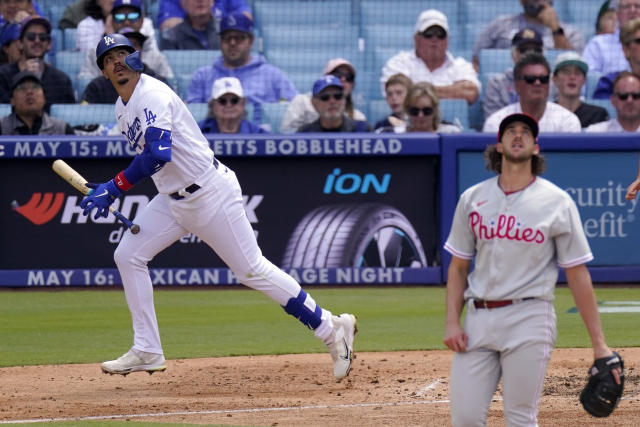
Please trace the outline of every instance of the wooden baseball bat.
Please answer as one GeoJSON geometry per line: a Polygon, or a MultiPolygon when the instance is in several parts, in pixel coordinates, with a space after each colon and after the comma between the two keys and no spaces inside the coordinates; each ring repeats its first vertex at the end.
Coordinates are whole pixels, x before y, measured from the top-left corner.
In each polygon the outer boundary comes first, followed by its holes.
{"type": "MultiPolygon", "coordinates": [[[[87,180],[63,160],[58,159],[53,162],[52,168],[55,172],[72,186],[85,195],[89,195],[92,190],[86,186],[87,180]]],[[[109,211],[126,226],[133,234],[137,234],[140,230],[140,226],[131,221],[112,206],[109,206],[109,211]]]]}

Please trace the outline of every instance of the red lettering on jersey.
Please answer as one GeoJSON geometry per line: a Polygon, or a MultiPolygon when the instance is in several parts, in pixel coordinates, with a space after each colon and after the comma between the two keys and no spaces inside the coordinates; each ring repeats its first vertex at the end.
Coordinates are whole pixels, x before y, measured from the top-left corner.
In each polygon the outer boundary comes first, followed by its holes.
{"type": "Polygon", "coordinates": [[[545,237],[542,231],[528,227],[523,229],[518,225],[516,217],[512,215],[501,214],[496,221],[486,225],[482,216],[477,212],[472,212],[469,216],[469,222],[473,233],[476,239],[490,240],[495,238],[528,242],[532,242],[540,244],[545,241],[545,237]]]}

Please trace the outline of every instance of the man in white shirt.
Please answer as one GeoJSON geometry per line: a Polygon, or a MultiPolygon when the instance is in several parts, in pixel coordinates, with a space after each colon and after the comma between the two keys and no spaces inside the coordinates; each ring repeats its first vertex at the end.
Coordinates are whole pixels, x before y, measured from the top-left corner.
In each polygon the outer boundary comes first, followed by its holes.
{"type": "Polygon", "coordinates": [[[549,101],[549,97],[551,70],[549,65],[544,56],[538,53],[533,52],[524,55],[516,64],[514,68],[514,78],[515,88],[519,97],[519,101],[501,108],[486,119],[482,132],[497,132],[501,121],[506,117],[515,113],[525,113],[533,117],[537,120],[541,132],[581,132],[581,126],[580,121],[576,115],[558,104],[549,101]]]}
{"type": "Polygon", "coordinates": [[[407,76],[415,83],[426,81],[435,86],[437,95],[440,99],[449,98],[457,98],[464,99],[470,104],[477,100],[481,87],[478,77],[471,63],[460,57],[454,58],[448,50],[449,27],[447,18],[441,11],[430,9],[422,12],[418,18],[415,28],[414,41],[415,47],[414,51],[403,51],[390,58],[382,69],[382,75],[380,80],[382,93],[384,97],[384,86],[389,77],[400,72],[407,76]]]}
{"type": "Polygon", "coordinates": [[[640,75],[627,71],[618,74],[614,81],[612,94],[610,100],[617,113],[617,117],[603,122],[593,124],[586,128],[586,132],[640,132],[640,75]]]}

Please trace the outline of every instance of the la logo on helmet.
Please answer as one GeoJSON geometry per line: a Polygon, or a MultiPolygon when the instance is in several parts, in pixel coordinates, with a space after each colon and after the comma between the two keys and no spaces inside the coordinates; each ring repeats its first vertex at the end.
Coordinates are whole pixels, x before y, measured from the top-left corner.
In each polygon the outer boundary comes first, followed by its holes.
{"type": "Polygon", "coordinates": [[[113,38],[109,36],[106,36],[104,37],[105,45],[108,46],[115,43],[115,40],[113,38]]]}

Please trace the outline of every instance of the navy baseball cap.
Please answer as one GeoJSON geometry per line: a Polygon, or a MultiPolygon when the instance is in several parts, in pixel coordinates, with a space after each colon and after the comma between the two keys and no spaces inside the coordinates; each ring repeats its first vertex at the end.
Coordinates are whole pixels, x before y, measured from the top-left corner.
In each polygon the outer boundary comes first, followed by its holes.
{"type": "Polygon", "coordinates": [[[37,24],[44,26],[48,34],[51,34],[52,27],[49,21],[45,18],[41,16],[37,15],[33,15],[28,17],[21,22],[20,38],[22,39],[27,28],[31,25],[37,24]]]}
{"type": "Polygon", "coordinates": [[[314,82],[312,93],[314,97],[328,87],[333,86],[343,89],[342,81],[337,77],[333,75],[326,75],[314,82]]]}
{"type": "Polygon", "coordinates": [[[512,123],[517,121],[525,123],[530,128],[535,139],[537,140],[538,135],[539,131],[538,123],[536,119],[530,115],[525,113],[514,113],[504,118],[501,122],[499,126],[498,141],[501,141],[504,131],[508,125],[512,123]]]}
{"type": "Polygon", "coordinates": [[[232,13],[223,17],[220,24],[220,34],[226,31],[230,30],[234,30],[239,31],[250,34],[253,34],[254,26],[253,20],[243,13],[232,13]]]}
{"type": "Polygon", "coordinates": [[[512,41],[512,46],[518,46],[525,43],[532,43],[541,46],[543,45],[542,37],[540,33],[534,29],[530,28],[524,28],[519,31],[513,36],[512,41]]]}
{"type": "Polygon", "coordinates": [[[31,80],[37,82],[42,87],[42,82],[40,78],[35,74],[29,71],[21,71],[13,76],[12,80],[11,89],[11,93],[13,94],[14,89],[21,83],[26,80],[31,80]]]}
{"type": "Polygon", "coordinates": [[[19,24],[11,23],[4,26],[0,35],[0,47],[9,44],[14,41],[19,39],[20,37],[21,28],[19,24]]]}
{"type": "Polygon", "coordinates": [[[119,8],[124,7],[129,7],[137,9],[141,12],[142,12],[142,1],[140,0],[114,0],[112,8],[112,12],[119,8]]]}

